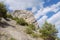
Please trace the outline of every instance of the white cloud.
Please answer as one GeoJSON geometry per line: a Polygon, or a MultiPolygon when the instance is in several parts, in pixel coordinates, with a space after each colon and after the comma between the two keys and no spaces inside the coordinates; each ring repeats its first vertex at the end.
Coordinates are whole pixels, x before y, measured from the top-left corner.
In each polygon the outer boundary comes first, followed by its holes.
{"type": "Polygon", "coordinates": [[[56,22],[55,25],[60,27],[60,20],[56,22]]]}
{"type": "Polygon", "coordinates": [[[58,32],[58,37],[60,37],[60,20],[55,23],[57,29],[59,33],[58,32]]]}
{"type": "Polygon", "coordinates": [[[37,21],[40,27],[43,25],[47,18],[47,16],[45,14],[41,19],[37,21]]]}
{"type": "Polygon", "coordinates": [[[60,20],[58,22],[57,20],[55,24],[56,28],[59,30],[60,33],[60,20]]]}
{"type": "MultiPolygon", "coordinates": [[[[25,9],[29,7],[36,7],[38,5],[42,6],[39,4],[43,4],[43,0],[4,0],[5,3],[10,5],[10,8],[14,10],[18,9],[18,10],[22,9],[21,10],[25,9]]],[[[3,0],[1,0],[1,1],[2,1],[3,0]]]]}
{"type": "Polygon", "coordinates": [[[43,25],[46,20],[51,23],[54,24],[55,22],[56,26],[58,26],[58,24],[60,24],[60,22],[58,23],[56,23],[56,22],[60,20],[60,12],[57,11],[60,9],[60,2],[56,3],[58,4],[51,5],[49,8],[49,6],[45,8],[41,8],[37,13],[38,14],[34,15],[37,20],[40,16],[44,16],[37,21],[40,27],[41,25],[42,27],[42,23],[43,25]],[[56,13],[56,14],[51,17],[52,18],[47,19],[48,16],[46,16],[47,12],[50,12],[48,11],[52,11],[56,13]]]}
{"type": "Polygon", "coordinates": [[[56,28],[57,29],[59,33],[58,32],[58,37],[60,37],[60,11],[58,12],[46,21],[50,22],[49,23],[55,24],[56,28]]]}
{"type": "Polygon", "coordinates": [[[3,1],[5,0],[0,0],[0,2],[3,1]]]}
{"type": "Polygon", "coordinates": [[[53,24],[57,21],[60,20],[60,11],[58,12],[50,18],[47,20],[49,22],[53,24]]]}
{"type": "Polygon", "coordinates": [[[50,11],[57,12],[60,8],[60,2],[57,2],[59,3],[49,6],[51,7],[42,8],[39,10],[35,16],[35,18],[38,18],[42,15],[46,15],[46,13],[50,11]]]}
{"type": "Polygon", "coordinates": [[[33,13],[37,11],[38,9],[35,7],[33,7],[32,10],[33,13]]]}

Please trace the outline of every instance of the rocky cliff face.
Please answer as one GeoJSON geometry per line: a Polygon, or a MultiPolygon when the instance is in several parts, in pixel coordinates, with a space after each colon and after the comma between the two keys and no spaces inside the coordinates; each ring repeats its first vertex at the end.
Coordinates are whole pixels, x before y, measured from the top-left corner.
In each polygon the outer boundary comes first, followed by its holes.
{"type": "Polygon", "coordinates": [[[23,10],[15,10],[12,14],[13,17],[24,18],[26,21],[27,22],[31,24],[32,23],[36,26],[38,27],[38,25],[37,21],[36,21],[34,16],[32,12],[31,11],[23,10]]]}

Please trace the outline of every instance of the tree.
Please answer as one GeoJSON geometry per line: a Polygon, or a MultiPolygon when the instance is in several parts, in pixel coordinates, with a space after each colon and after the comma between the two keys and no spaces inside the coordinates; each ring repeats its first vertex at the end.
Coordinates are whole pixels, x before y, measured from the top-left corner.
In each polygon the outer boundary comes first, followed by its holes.
{"type": "Polygon", "coordinates": [[[40,36],[45,40],[55,40],[57,36],[57,32],[58,32],[55,27],[56,26],[49,23],[45,22],[45,23],[41,28],[39,31],[41,34],[40,36]]]}
{"type": "Polygon", "coordinates": [[[0,1],[0,19],[3,17],[5,20],[7,17],[7,11],[6,6],[2,3],[0,1]]]}

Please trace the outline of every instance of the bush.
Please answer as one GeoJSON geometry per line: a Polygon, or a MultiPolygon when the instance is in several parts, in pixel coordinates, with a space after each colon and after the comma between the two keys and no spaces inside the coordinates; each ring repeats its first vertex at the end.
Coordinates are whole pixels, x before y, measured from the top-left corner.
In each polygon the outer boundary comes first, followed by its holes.
{"type": "Polygon", "coordinates": [[[44,39],[47,40],[55,40],[57,36],[58,31],[55,27],[55,25],[53,25],[47,22],[45,22],[45,24],[41,27],[39,31],[41,34],[40,36],[44,39]]]}
{"type": "Polygon", "coordinates": [[[9,14],[7,14],[7,18],[9,18],[13,19],[13,17],[9,14]]]}
{"type": "Polygon", "coordinates": [[[22,18],[21,18],[17,20],[17,23],[24,26],[24,25],[28,25],[26,21],[25,23],[25,20],[22,18]]]}
{"type": "Polygon", "coordinates": [[[11,20],[16,20],[14,21],[18,22],[16,23],[21,25],[24,26],[29,24],[22,18],[19,19],[18,17],[14,17],[14,18],[9,14],[8,13],[7,17],[13,19],[11,20]]]}
{"type": "Polygon", "coordinates": [[[38,38],[40,35],[36,33],[32,33],[31,35],[33,36],[31,37],[38,38]]]}
{"type": "Polygon", "coordinates": [[[10,40],[16,40],[14,38],[10,38],[10,40]]]}
{"type": "Polygon", "coordinates": [[[35,31],[33,30],[29,27],[27,27],[25,31],[26,33],[31,35],[32,37],[37,38],[41,35],[38,34],[33,32],[35,31]]]}
{"type": "Polygon", "coordinates": [[[15,18],[12,19],[14,20],[18,23],[16,24],[19,24],[23,26],[28,25],[28,23],[22,18],[18,19],[20,18],[15,17],[15,18]]]}
{"type": "Polygon", "coordinates": [[[12,19],[16,21],[20,19],[16,17],[12,19]]]}
{"type": "Polygon", "coordinates": [[[31,28],[27,27],[25,31],[27,34],[32,34],[33,32],[31,28]]]}
{"type": "Polygon", "coordinates": [[[7,17],[7,12],[6,5],[3,4],[5,3],[0,2],[0,15],[1,19],[3,17],[5,20],[7,17]]]}
{"type": "Polygon", "coordinates": [[[28,34],[30,34],[34,36],[35,35],[33,35],[35,30],[35,26],[32,24],[28,24],[28,26],[26,28],[25,32],[28,34]]]}
{"type": "Polygon", "coordinates": [[[35,26],[36,25],[30,24],[27,26],[33,30],[37,29],[35,27],[35,26]]]}

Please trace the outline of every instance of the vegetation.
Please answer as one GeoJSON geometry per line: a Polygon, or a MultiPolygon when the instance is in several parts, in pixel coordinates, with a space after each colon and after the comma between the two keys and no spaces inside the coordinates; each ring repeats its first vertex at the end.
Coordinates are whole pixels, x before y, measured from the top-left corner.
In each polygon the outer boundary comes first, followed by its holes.
{"type": "Polygon", "coordinates": [[[26,33],[31,35],[31,36],[35,38],[39,37],[39,34],[38,34],[34,32],[36,28],[35,25],[31,24],[29,24],[26,29],[25,31],[26,33]]]}
{"type": "Polygon", "coordinates": [[[10,17],[11,19],[16,21],[17,23],[18,24],[24,26],[29,24],[22,18],[19,19],[18,17],[14,17],[14,19],[11,15],[7,15],[9,19],[10,17]]]}
{"type": "Polygon", "coordinates": [[[32,28],[30,29],[35,30],[36,29],[34,24],[30,24],[26,27],[32,28]]]}
{"type": "MultiPolygon", "coordinates": [[[[12,19],[16,21],[18,25],[19,24],[24,26],[27,25],[25,32],[28,34],[29,34],[36,38],[39,37],[41,37],[45,40],[55,40],[57,37],[57,32],[58,32],[55,27],[56,26],[49,23],[45,22],[45,24],[40,28],[39,33],[40,33],[42,34],[34,33],[35,30],[36,32],[36,28],[35,25],[31,24],[29,24],[22,18],[20,18],[20,19],[16,17],[14,19],[11,15],[7,15],[7,17],[12,19]]],[[[59,38],[59,40],[60,40],[60,39],[59,38]]]]}
{"type": "Polygon", "coordinates": [[[25,31],[26,31],[27,34],[31,34],[35,32],[32,31],[35,31],[35,26],[32,24],[28,24],[28,26],[27,26],[25,31]]]}
{"type": "Polygon", "coordinates": [[[9,39],[11,40],[15,40],[17,39],[11,38],[9,39]]]}
{"type": "Polygon", "coordinates": [[[25,31],[27,34],[31,34],[34,33],[32,29],[28,27],[27,27],[25,31]]]}
{"type": "Polygon", "coordinates": [[[12,18],[18,23],[16,24],[19,24],[23,26],[28,25],[28,23],[22,18],[18,19],[20,18],[14,17],[16,18],[12,18]]]}
{"type": "Polygon", "coordinates": [[[45,40],[55,40],[57,36],[57,32],[58,32],[55,27],[56,26],[49,23],[45,22],[45,23],[39,31],[41,34],[40,36],[45,40]]]}
{"type": "Polygon", "coordinates": [[[34,33],[30,34],[33,36],[31,37],[38,38],[40,37],[40,34],[34,33]]]}
{"type": "Polygon", "coordinates": [[[6,16],[7,13],[7,10],[5,5],[4,4],[0,2],[0,18],[4,17],[2,18],[6,19],[7,18],[7,14],[6,16]]]}
{"type": "Polygon", "coordinates": [[[22,18],[19,19],[18,17],[14,17],[9,14],[6,16],[11,19],[16,21],[17,23],[18,24],[24,26],[29,24],[22,18]]]}
{"type": "Polygon", "coordinates": [[[10,15],[12,14],[7,14],[7,18],[9,18],[13,19],[14,18],[10,15]]]}
{"type": "MultiPolygon", "coordinates": [[[[35,25],[31,24],[29,24],[22,18],[19,19],[18,17],[13,18],[10,14],[8,15],[7,16],[7,11],[6,6],[2,3],[0,3],[0,19],[3,17],[5,20],[7,17],[12,19],[16,21],[17,23],[18,24],[23,26],[27,25],[26,30],[25,30],[27,34],[30,34],[34,37],[39,37],[39,36],[45,40],[55,40],[57,38],[57,34],[58,32],[55,27],[56,26],[49,23],[45,22],[45,24],[40,28],[39,33],[42,33],[40,34],[35,33],[34,34],[35,28],[36,30],[35,25]]],[[[9,39],[12,40],[16,40],[13,38],[9,39]]],[[[58,40],[60,40],[59,37],[58,40]]]]}

